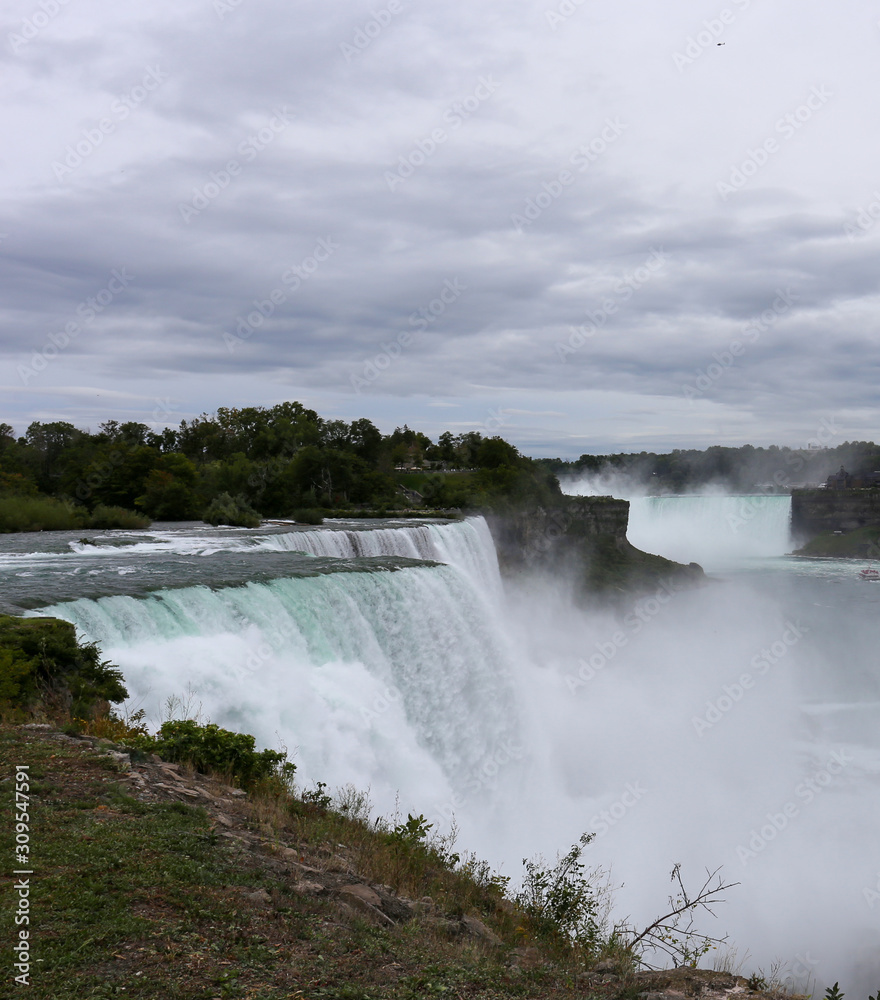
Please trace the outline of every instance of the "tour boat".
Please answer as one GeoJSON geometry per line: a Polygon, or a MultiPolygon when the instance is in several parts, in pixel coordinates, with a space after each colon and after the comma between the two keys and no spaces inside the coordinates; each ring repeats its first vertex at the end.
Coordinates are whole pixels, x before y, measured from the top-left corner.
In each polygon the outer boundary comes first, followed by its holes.
{"type": "Polygon", "coordinates": [[[873,568],[868,568],[861,570],[859,575],[862,580],[875,581],[880,581],[880,571],[873,568]]]}

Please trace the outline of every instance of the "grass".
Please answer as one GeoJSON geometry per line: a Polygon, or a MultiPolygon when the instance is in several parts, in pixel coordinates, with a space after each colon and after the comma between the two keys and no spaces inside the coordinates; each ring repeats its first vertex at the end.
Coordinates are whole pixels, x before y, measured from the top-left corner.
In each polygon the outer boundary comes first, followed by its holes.
{"type": "MultiPolygon", "coordinates": [[[[291,796],[271,787],[225,806],[236,831],[261,842],[259,851],[234,839],[202,809],[179,802],[145,802],[133,797],[111,758],[100,757],[89,744],[48,739],[41,733],[0,725],[0,788],[8,789],[13,764],[29,765],[33,856],[31,996],[38,1000],[125,997],[140,998],[324,998],[342,1000],[407,1000],[435,996],[490,1000],[523,998],[625,1000],[690,976],[710,984],[723,973],[685,971],[634,974],[625,954],[585,957],[557,940],[541,940],[525,914],[502,895],[504,887],[481,861],[455,865],[448,840],[431,839],[421,816],[395,825],[370,822],[367,798],[350,788],[339,794],[331,811],[323,786],[291,796]],[[444,919],[420,917],[381,927],[330,895],[301,895],[287,859],[293,847],[295,859],[332,876],[389,887],[400,897],[433,901],[422,905],[444,919]],[[495,947],[463,934],[455,917],[476,915],[503,941],[495,947]],[[619,975],[590,975],[589,968],[599,957],[613,958],[619,975]],[[531,954],[530,961],[510,962],[515,954],[531,954]]],[[[13,824],[2,823],[0,850],[12,858],[13,824]]],[[[12,969],[10,925],[5,923],[0,961],[12,969]]]]}
{"type": "MultiPolygon", "coordinates": [[[[179,802],[146,804],[126,794],[105,762],[76,744],[55,744],[7,727],[0,730],[0,758],[30,767],[34,858],[32,981],[28,994],[34,998],[131,997],[311,997],[412,998],[467,984],[471,996],[526,996],[526,987],[496,993],[492,984],[509,978],[509,971],[476,943],[449,939],[414,923],[387,931],[357,917],[345,920],[332,900],[297,896],[272,859],[244,850],[218,835],[205,811],[179,802]],[[398,963],[398,981],[386,987],[388,963],[398,963]],[[250,897],[264,889],[269,904],[250,897]]],[[[290,804],[263,798],[250,807],[252,825],[270,837],[302,838],[367,862],[373,877],[389,877],[400,887],[418,888],[420,865],[413,854],[396,863],[387,837],[303,802],[291,813],[290,804]]],[[[11,824],[5,823],[1,849],[12,856],[11,824]]],[[[10,935],[4,934],[2,962],[11,969],[10,935]]],[[[437,878],[435,889],[451,891],[450,879],[437,878]]]]}
{"type": "Polygon", "coordinates": [[[99,505],[90,514],[86,508],[49,497],[12,497],[0,497],[0,533],[52,530],[104,529],[119,528],[137,529],[147,527],[151,522],[148,517],[118,507],[99,505]]]}

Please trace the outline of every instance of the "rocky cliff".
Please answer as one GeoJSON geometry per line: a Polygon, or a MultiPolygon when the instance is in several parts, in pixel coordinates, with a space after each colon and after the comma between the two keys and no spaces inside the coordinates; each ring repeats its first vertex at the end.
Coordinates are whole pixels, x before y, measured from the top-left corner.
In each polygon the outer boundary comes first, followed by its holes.
{"type": "Polygon", "coordinates": [[[792,493],[792,534],[801,541],[807,541],[821,534],[839,532],[850,532],[865,528],[880,528],[880,489],[794,489],[792,493]]]}
{"type": "Polygon", "coordinates": [[[629,516],[629,501],[610,497],[567,497],[550,507],[540,507],[486,517],[496,545],[502,572],[509,576],[527,570],[569,574],[579,590],[586,594],[622,592],[644,592],[659,586],[663,581],[684,584],[697,583],[703,579],[703,571],[697,564],[683,565],[656,555],[645,553],[631,545],[626,536],[629,516]]]}

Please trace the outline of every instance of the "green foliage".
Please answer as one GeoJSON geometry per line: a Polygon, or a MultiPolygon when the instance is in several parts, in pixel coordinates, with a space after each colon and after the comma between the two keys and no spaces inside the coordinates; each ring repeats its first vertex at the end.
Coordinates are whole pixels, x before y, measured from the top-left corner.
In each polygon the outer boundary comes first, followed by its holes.
{"type": "Polygon", "coordinates": [[[625,477],[632,485],[646,488],[653,494],[693,492],[709,485],[720,484],[738,492],[782,492],[795,485],[807,482],[820,483],[843,464],[851,474],[871,473],[880,468],[880,445],[866,441],[847,441],[832,448],[757,447],[746,445],[740,447],[712,446],[704,450],[678,449],[666,454],[644,452],[603,455],[583,455],[573,463],[555,459],[540,459],[539,463],[557,476],[612,475],[625,477]]]}
{"type": "Polygon", "coordinates": [[[223,493],[215,498],[201,516],[204,521],[212,525],[228,525],[252,528],[258,527],[261,522],[261,517],[247,502],[245,498],[241,496],[232,497],[229,493],[223,493]]]}
{"type": "Polygon", "coordinates": [[[156,435],[145,424],[106,421],[98,434],[89,434],[66,423],[32,424],[23,438],[15,439],[9,426],[0,436],[0,495],[11,501],[29,500],[37,506],[0,509],[0,530],[71,529],[89,526],[88,510],[95,509],[95,527],[130,526],[129,520],[115,509],[136,510],[154,520],[191,520],[204,511],[209,524],[257,525],[259,517],[294,517],[303,523],[314,523],[328,509],[354,516],[364,510],[375,516],[405,508],[424,510],[502,510],[524,504],[545,505],[561,496],[555,476],[498,436],[486,438],[476,431],[456,435],[446,432],[435,445],[424,433],[403,426],[384,436],[369,420],[325,420],[298,403],[289,401],[267,409],[260,407],[224,408],[156,435]],[[400,468],[430,470],[430,479],[415,488],[424,499],[403,495],[400,468]],[[58,506],[46,496],[32,495],[38,489],[56,500],[71,497],[70,506],[58,506]]]}
{"type": "Polygon", "coordinates": [[[880,527],[864,527],[842,534],[824,533],[812,539],[795,554],[808,557],[869,558],[877,559],[880,554],[880,527]]]}
{"type": "Polygon", "coordinates": [[[100,504],[94,508],[89,518],[88,527],[95,529],[139,529],[148,527],[151,523],[150,517],[116,506],[107,506],[100,504]]]}
{"type": "Polygon", "coordinates": [[[33,497],[15,496],[13,497],[0,497],[0,532],[36,531],[49,530],[75,530],[85,526],[87,522],[87,512],[83,509],[51,497],[33,497]]]}
{"type": "Polygon", "coordinates": [[[422,814],[416,817],[409,813],[407,821],[394,827],[389,836],[392,841],[411,847],[422,845],[426,842],[430,831],[433,827],[422,814]]]}
{"type": "Polygon", "coordinates": [[[287,761],[286,753],[267,749],[255,751],[255,737],[248,734],[235,733],[221,728],[215,724],[201,725],[192,720],[174,720],[163,723],[156,737],[146,739],[134,738],[131,742],[136,748],[152,751],[168,761],[187,764],[202,772],[215,772],[237,781],[244,787],[252,787],[259,782],[273,780],[287,783],[292,777],[296,765],[287,761]]]}
{"type": "Polygon", "coordinates": [[[604,926],[603,891],[600,882],[601,873],[586,870],[582,858],[584,848],[594,839],[595,834],[583,834],[564,856],[558,857],[555,865],[548,866],[543,858],[522,859],[526,872],[521,889],[515,896],[515,901],[528,916],[537,935],[547,939],[564,939],[593,949],[600,945],[604,926]]]}
{"type": "Polygon", "coordinates": [[[158,466],[150,471],[146,478],[144,493],[136,499],[135,504],[156,520],[188,520],[195,519],[202,504],[194,488],[197,480],[197,469],[194,463],[184,455],[172,452],[161,457],[158,466]]]}
{"type": "Polygon", "coordinates": [[[77,717],[85,718],[107,713],[110,702],[119,703],[128,697],[121,673],[116,667],[100,658],[100,652],[95,644],[79,643],[72,623],[50,618],[20,618],[0,614],[0,710],[7,714],[25,715],[41,709],[53,712],[68,712],[77,717]]]}
{"type": "Polygon", "coordinates": [[[313,525],[319,525],[323,524],[324,518],[320,510],[301,508],[293,511],[292,516],[294,520],[298,523],[313,525]]]}
{"type": "Polygon", "coordinates": [[[325,782],[317,781],[314,789],[308,790],[301,792],[300,796],[301,802],[319,809],[326,809],[330,807],[333,800],[331,796],[326,794],[325,790],[327,786],[325,782]]]}
{"type": "Polygon", "coordinates": [[[845,996],[844,992],[840,991],[838,982],[835,982],[833,986],[826,988],[825,995],[825,1000],[841,1000],[845,996]]]}

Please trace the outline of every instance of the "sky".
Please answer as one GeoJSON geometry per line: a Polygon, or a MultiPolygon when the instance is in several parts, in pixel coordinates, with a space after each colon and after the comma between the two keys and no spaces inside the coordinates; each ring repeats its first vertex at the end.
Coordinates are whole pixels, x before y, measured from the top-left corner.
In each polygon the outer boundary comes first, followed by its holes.
{"type": "Polygon", "coordinates": [[[3,99],[0,103],[0,356],[4,370],[0,418],[22,434],[31,421],[66,420],[95,432],[105,419],[141,421],[158,430],[220,407],[300,401],[329,419],[371,418],[385,433],[405,423],[435,438],[445,430],[500,434],[534,457],[772,443],[797,447],[877,439],[880,327],[880,8],[863,0],[710,0],[630,0],[435,0],[158,0],[110,5],[96,0],[5,0],[0,18],[3,99]]]}

